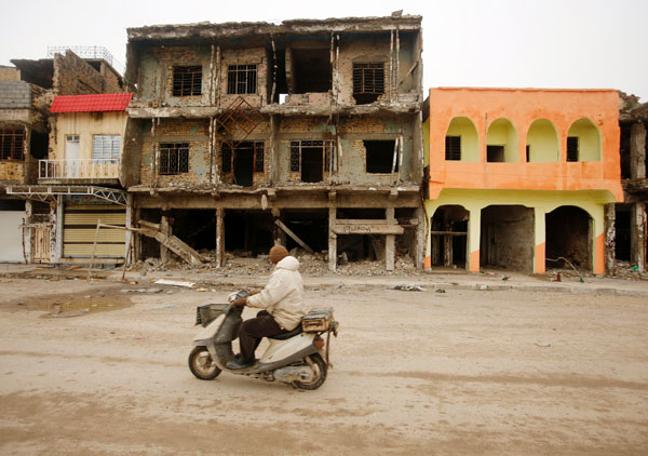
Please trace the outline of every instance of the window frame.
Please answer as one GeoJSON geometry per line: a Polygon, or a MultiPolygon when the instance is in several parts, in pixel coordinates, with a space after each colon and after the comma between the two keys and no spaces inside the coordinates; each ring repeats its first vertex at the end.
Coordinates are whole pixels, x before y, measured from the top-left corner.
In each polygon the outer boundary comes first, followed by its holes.
{"type": "Polygon", "coordinates": [[[172,96],[177,97],[198,96],[202,96],[202,81],[203,69],[202,65],[174,65],[172,72],[172,86],[171,88],[172,96]],[[188,82],[186,79],[178,79],[181,78],[188,78],[188,82]]]}
{"type": "Polygon", "coordinates": [[[25,128],[16,126],[17,127],[8,127],[0,128],[0,161],[24,161],[25,157],[25,141],[26,133],[25,128]]]}
{"type": "Polygon", "coordinates": [[[159,143],[158,148],[159,148],[158,175],[170,176],[190,173],[189,172],[190,168],[189,159],[190,144],[187,142],[171,142],[167,143],[159,143]],[[176,154],[175,161],[175,169],[172,169],[172,154],[176,154]],[[165,162],[166,166],[162,167],[165,162]]]}
{"type": "Polygon", "coordinates": [[[257,94],[258,88],[258,64],[231,64],[227,66],[227,95],[250,95],[257,94]],[[249,80],[253,78],[253,81],[249,80]]]}
{"type": "Polygon", "coordinates": [[[385,62],[367,62],[365,63],[353,63],[352,71],[353,93],[355,95],[383,95],[385,92],[385,62]],[[381,79],[377,77],[380,73],[382,73],[381,79]],[[369,74],[372,77],[368,78],[369,74]]]}
{"type": "Polygon", "coordinates": [[[121,152],[121,146],[122,144],[121,135],[117,134],[100,134],[92,134],[92,149],[91,154],[92,160],[98,160],[109,161],[115,163],[120,160],[121,152]],[[110,143],[110,149],[108,153],[109,157],[96,157],[95,152],[98,138],[111,138],[110,143]]]}
{"type": "Polygon", "coordinates": [[[322,148],[323,156],[323,165],[322,176],[332,173],[332,167],[331,158],[334,156],[336,148],[336,142],[333,140],[306,139],[302,140],[291,140],[289,145],[290,151],[290,173],[299,174],[301,181],[302,163],[302,148],[322,148]],[[321,143],[321,147],[318,143],[321,143]]]}
{"type": "Polygon", "coordinates": [[[233,148],[232,148],[230,144],[226,142],[221,142],[221,171],[223,175],[234,173],[234,164],[235,154],[239,146],[243,144],[251,144],[253,152],[253,173],[265,173],[265,141],[243,141],[233,148]]]}

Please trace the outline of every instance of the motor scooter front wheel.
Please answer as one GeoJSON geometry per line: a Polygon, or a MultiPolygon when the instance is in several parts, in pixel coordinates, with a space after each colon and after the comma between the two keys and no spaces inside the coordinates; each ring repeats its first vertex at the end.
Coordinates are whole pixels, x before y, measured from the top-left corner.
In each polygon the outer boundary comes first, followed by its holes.
{"type": "Polygon", "coordinates": [[[189,356],[188,361],[189,369],[196,378],[203,380],[213,380],[221,373],[221,369],[216,366],[207,348],[203,346],[194,347],[189,356]]]}
{"type": "Polygon", "coordinates": [[[315,376],[311,382],[293,381],[292,385],[298,389],[305,390],[313,390],[317,389],[325,382],[327,375],[327,365],[319,353],[317,353],[309,356],[310,360],[312,363],[312,367],[315,372],[315,376]]]}

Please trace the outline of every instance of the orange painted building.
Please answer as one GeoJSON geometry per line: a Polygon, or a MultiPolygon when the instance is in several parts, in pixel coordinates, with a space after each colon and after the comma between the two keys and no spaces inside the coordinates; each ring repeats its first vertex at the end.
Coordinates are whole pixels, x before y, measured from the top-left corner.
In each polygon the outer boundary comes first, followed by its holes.
{"type": "Polygon", "coordinates": [[[428,198],[425,205],[431,228],[424,266],[455,266],[478,272],[481,266],[544,273],[547,267],[570,265],[599,274],[604,272],[605,244],[604,209],[606,204],[622,200],[619,157],[618,94],[613,90],[492,89],[487,88],[440,88],[430,90],[426,112],[425,131],[429,169],[428,198]]]}

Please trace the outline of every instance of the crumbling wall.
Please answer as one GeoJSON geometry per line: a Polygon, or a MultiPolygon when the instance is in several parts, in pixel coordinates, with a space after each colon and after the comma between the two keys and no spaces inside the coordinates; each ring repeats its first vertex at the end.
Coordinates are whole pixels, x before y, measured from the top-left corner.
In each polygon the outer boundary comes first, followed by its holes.
{"type": "Polygon", "coordinates": [[[53,89],[56,94],[61,95],[69,95],[99,93],[104,92],[106,87],[105,80],[99,72],[69,49],[64,55],[55,53],[54,62],[53,89]]]}
{"type": "Polygon", "coordinates": [[[221,107],[228,107],[236,98],[241,97],[254,107],[261,107],[268,103],[269,98],[268,89],[268,78],[272,76],[269,72],[268,57],[265,48],[260,47],[256,48],[236,49],[222,49],[222,59],[220,65],[220,89],[219,94],[221,107]],[[228,94],[228,66],[231,65],[245,65],[257,64],[257,88],[255,94],[228,94]]]}
{"type": "Polygon", "coordinates": [[[174,119],[153,119],[149,125],[148,131],[144,126],[145,135],[143,135],[141,160],[141,181],[142,185],[163,187],[176,186],[180,187],[204,184],[209,184],[210,176],[209,123],[207,119],[190,120],[174,119]],[[160,143],[189,143],[189,172],[175,175],[159,175],[159,147],[160,143]],[[155,123],[155,127],[152,132],[151,126],[155,123]]]}
{"type": "Polygon", "coordinates": [[[157,46],[142,50],[138,62],[138,93],[137,100],[152,106],[171,106],[176,107],[201,105],[209,102],[208,86],[210,62],[210,46],[191,45],[193,46],[157,46]],[[173,66],[202,66],[202,84],[201,95],[177,97],[173,95],[173,66]]]}
{"type": "Polygon", "coordinates": [[[412,94],[412,98],[419,94],[420,88],[417,75],[414,71],[413,66],[418,57],[416,47],[416,34],[400,32],[397,44],[395,32],[393,41],[390,37],[390,33],[386,32],[369,36],[341,35],[338,66],[340,89],[338,96],[338,104],[356,105],[353,95],[353,63],[384,63],[384,81],[385,93],[378,98],[377,102],[388,102],[391,96],[396,102],[402,98],[400,94],[412,94]],[[396,80],[392,80],[392,75],[396,76],[396,80]]]}
{"type": "Polygon", "coordinates": [[[339,91],[337,100],[339,104],[356,105],[353,95],[353,63],[384,63],[384,81],[385,93],[377,99],[380,101],[387,101],[389,98],[389,88],[391,84],[390,65],[390,39],[388,34],[377,34],[366,38],[362,38],[357,36],[342,36],[340,42],[339,60],[338,63],[339,91]]]}
{"type": "Polygon", "coordinates": [[[9,66],[0,65],[0,81],[20,81],[20,72],[17,68],[9,66]]]}
{"type": "Polygon", "coordinates": [[[235,146],[243,142],[264,142],[264,169],[262,172],[253,170],[253,186],[256,187],[269,184],[271,168],[278,165],[273,160],[270,141],[271,130],[270,121],[259,120],[251,134],[247,135],[235,125],[231,125],[232,138],[224,138],[218,135],[215,136],[214,145],[214,172],[218,175],[220,183],[228,185],[234,184],[234,169],[228,173],[223,173],[222,148],[224,142],[235,146]]]}
{"type": "Polygon", "coordinates": [[[335,179],[340,183],[346,183],[362,185],[390,185],[401,182],[419,183],[413,179],[413,168],[414,164],[412,160],[414,140],[413,135],[412,123],[409,117],[387,117],[364,116],[348,118],[341,122],[338,128],[342,157],[339,162],[338,174],[335,179]],[[383,174],[367,173],[366,169],[367,153],[363,140],[402,140],[402,159],[398,156],[398,169],[394,174],[388,173],[383,174]]]}
{"type": "Polygon", "coordinates": [[[104,79],[104,93],[115,93],[123,91],[123,86],[119,75],[105,62],[101,62],[100,67],[100,73],[104,79]]]}

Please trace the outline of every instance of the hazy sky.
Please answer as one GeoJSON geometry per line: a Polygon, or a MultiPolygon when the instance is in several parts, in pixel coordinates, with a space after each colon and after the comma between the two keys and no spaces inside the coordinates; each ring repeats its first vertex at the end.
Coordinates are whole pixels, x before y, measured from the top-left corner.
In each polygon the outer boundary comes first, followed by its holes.
{"type": "Polygon", "coordinates": [[[648,0],[470,0],[382,1],[324,0],[279,1],[257,0],[231,1],[181,0],[57,0],[0,0],[0,64],[8,64],[11,58],[44,58],[47,45],[105,45],[118,60],[125,64],[126,27],[168,23],[247,21],[279,22],[283,19],[389,15],[394,10],[403,9],[405,13],[423,15],[425,86],[497,86],[615,88],[642,96],[643,101],[648,101],[648,0]]]}

